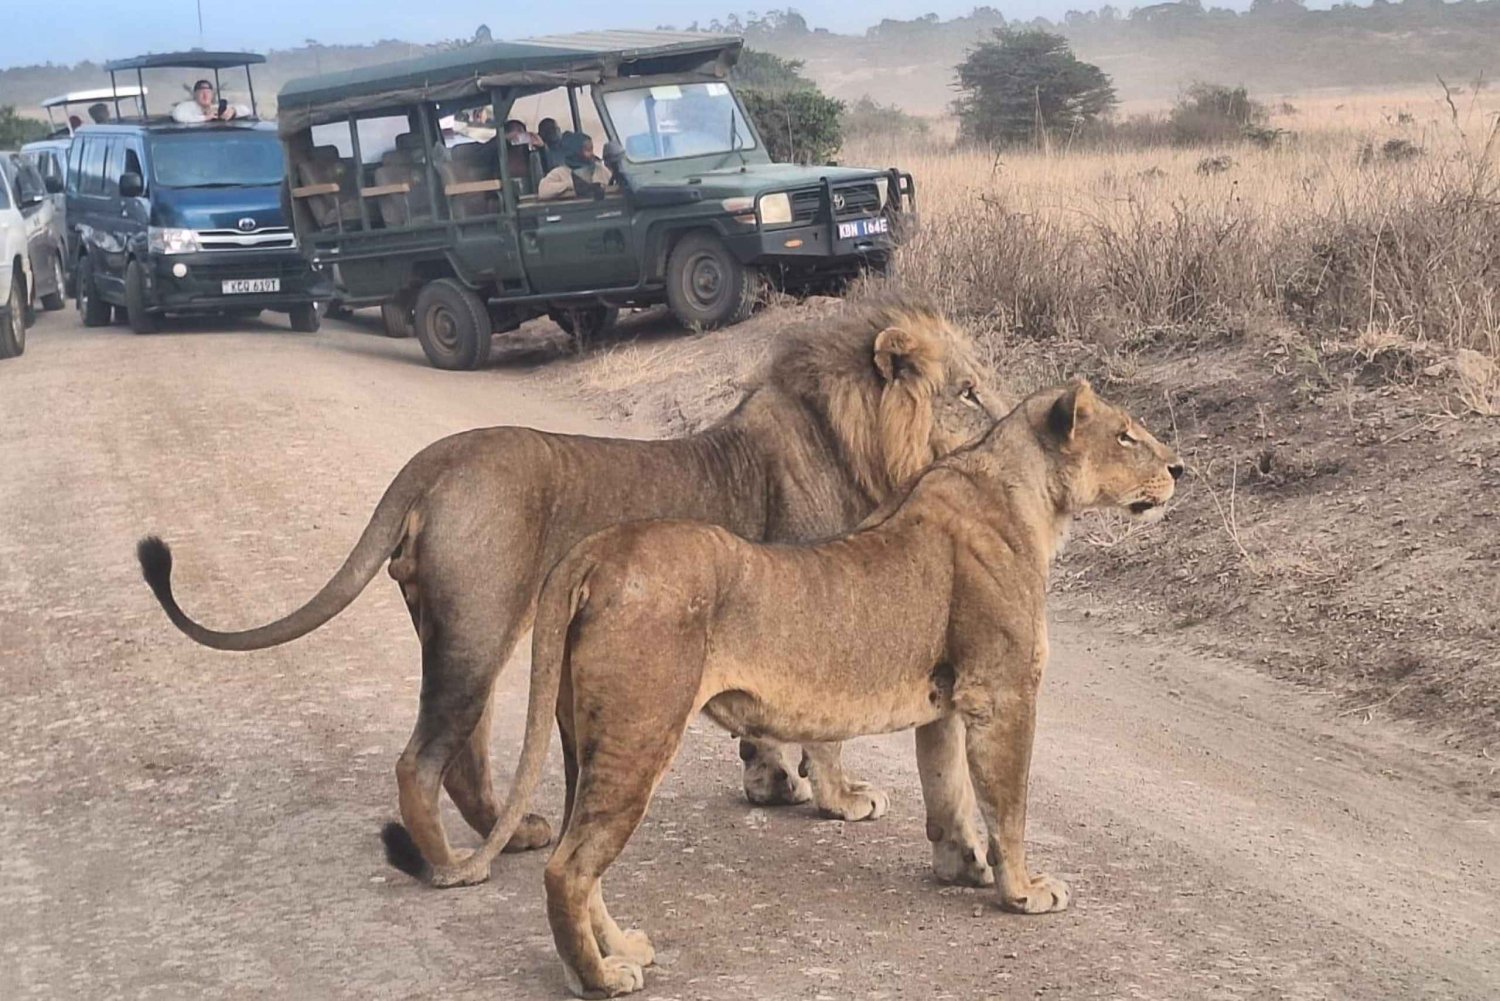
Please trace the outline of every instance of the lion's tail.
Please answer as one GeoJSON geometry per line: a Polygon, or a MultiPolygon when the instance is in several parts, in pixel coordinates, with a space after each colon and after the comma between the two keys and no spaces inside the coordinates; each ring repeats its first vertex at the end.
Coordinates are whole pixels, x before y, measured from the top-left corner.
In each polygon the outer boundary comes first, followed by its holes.
{"type": "Polygon", "coordinates": [[[541,777],[550,744],[551,728],[555,716],[563,672],[568,670],[569,640],[575,618],[588,600],[587,562],[575,556],[554,567],[540,593],[533,631],[532,672],[523,746],[510,792],[498,818],[481,848],[450,867],[432,867],[431,880],[434,886],[445,887],[474,884],[487,880],[491,863],[515,833],[541,777]]]}
{"type": "Polygon", "coordinates": [[[172,623],[193,640],[211,648],[229,651],[252,651],[280,645],[307,634],[336,616],[358,596],[409,531],[408,516],[428,485],[432,464],[421,455],[411,461],[391,483],[372,515],[362,535],[340,569],[310,601],[289,614],[266,625],[241,631],[223,632],[209,629],[190,618],[178,605],[170,585],[173,560],[169,546],[157,536],[145,536],[137,545],[137,555],[146,581],[172,623]]]}

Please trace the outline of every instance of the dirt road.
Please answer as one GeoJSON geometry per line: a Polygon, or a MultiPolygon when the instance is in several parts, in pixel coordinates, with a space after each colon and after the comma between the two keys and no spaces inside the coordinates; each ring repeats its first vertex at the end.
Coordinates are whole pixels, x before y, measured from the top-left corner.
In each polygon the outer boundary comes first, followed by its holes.
{"type": "MultiPolygon", "coordinates": [[[[143,339],[117,328],[82,331],[70,313],[42,318],[23,358],[0,364],[0,944],[0,997],[564,998],[566,991],[540,908],[543,853],[502,859],[489,886],[438,893],[385,867],[376,832],[396,812],[393,767],[415,713],[418,647],[393,583],[379,581],[330,626],[288,647],[247,656],[207,652],[172,631],[137,575],[131,546],[143,531],[160,531],[177,549],[177,592],[189,612],[222,628],[261,622],[302,601],[339,565],[389,478],[421,445],[460,428],[508,421],[570,431],[605,431],[522,366],[455,375],[426,368],[416,347],[330,323],[319,336],[294,335],[269,322],[254,332],[178,330],[143,339]]],[[[1478,791],[1481,777],[1418,738],[1225,664],[1204,661],[1096,626],[1069,607],[1059,611],[1036,751],[1029,833],[1034,862],[1072,881],[1076,906],[1063,915],[1030,919],[1000,914],[983,891],[939,888],[931,881],[909,734],[856,742],[848,752],[855,769],[893,792],[891,814],[872,824],[823,823],[809,809],[755,811],[740,797],[734,741],[700,723],[607,887],[616,916],[653,934],[661,965],[647,975],[649,998],[1493,998],[1500,995],[1500,805],[1478,791]]],[[[499,761],[513,762],[524,708],[525,670],[507,669],[495,739],[499,761]]],[[[562,784],[555,752],[542,806],[556,818],[562,784]]],[[[1159,537],[1164,569],[1173,561],[1170,519],[1159,537]]]]}

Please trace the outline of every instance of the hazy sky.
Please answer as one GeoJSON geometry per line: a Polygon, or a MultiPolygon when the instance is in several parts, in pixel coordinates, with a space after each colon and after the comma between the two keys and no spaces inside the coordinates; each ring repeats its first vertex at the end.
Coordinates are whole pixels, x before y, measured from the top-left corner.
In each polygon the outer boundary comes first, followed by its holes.
{"type": "MultiPolygon", "coordinates": [[[[3,0],[5,30],[0,33],[0,67],[49,62],[100,61],[142,53],[202,46],[259,50],[291,47],[310,37],[324,43],[362,43],[384,38],[425,41],[470,35],[478,23],[488,24],[497,39],[593,28],[649,28],[664,24],[683,25],[744,9],[705,0],[549,0],[531,3],[502,0],[237,0],[202,0],[204,34],[199,42],[196,0],[3,0]]],[[[755,10],[795,7],[816,27],[858,32],[886,17],[909,19],[932,11],[945,19],[983,4],[970,0],[816,0],[790,4],[774,2],[753,4],[755,10]]],[[[1106,0],[990,0],[1009,17],[1057,16],[1070,8],[1086,9],[1102,5],[1106,0]]],[[[1115,2],[1124,9],[1152,1],[1115,2]]],[[[1216,5],[1240,7],[1244,4],[1220,0],[1216,5]]]]}

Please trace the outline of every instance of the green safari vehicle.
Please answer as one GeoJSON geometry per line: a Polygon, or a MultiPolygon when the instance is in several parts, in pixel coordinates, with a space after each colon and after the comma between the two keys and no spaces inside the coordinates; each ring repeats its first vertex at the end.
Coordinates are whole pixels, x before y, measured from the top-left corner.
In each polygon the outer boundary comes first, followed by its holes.
{"type": "Polygon", "coordinates": [[[389,333],[415,333],[433,366],[469,370],[486,362],[492,335],[546,314],[581,343],[611,325],[621,308],[667,303],[684,326],[707,330],[746,318],[767,285],[794,292],[835,287],[864,268],[882,268],[915,221],[915,181],[900,170],[774,164],[727,78],[743,44],[739,37],[696,33],[612,31],[483,44],[380,66],[291,81],[278,94],[278,123],[288,162],[287,202],[301,249],[317,265],[333,268],[341,302],[351,306],[381,304],[389,333]],[[507,136],[506,120],[521,120],[525,128],[507,136]],[[589,157],[583,137],[603,148],[589,157]]]}

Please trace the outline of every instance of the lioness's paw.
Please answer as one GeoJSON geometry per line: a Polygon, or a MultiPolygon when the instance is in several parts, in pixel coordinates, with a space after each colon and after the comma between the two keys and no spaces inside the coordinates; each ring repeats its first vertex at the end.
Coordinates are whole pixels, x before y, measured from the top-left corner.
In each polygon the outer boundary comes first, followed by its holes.
{"type": "Polygon", "coordinates": [[[848,821],[875,820],[883,816],[889,809],[889,795],[883,791],[876,789],[864,782],[852,782],[832,796],[818,804],[818,808],[824,815],[837,819],[848,821]]]}
{"type": "Polygon", "coordinates": [[[1017,913],[1038,914],[1064,911],[1070,905],[1071,895],[1069,887],[1062,880],[1043,874],[1030,879],[1028,888],[1021,894],[1012,898],[1002,894],[1001,905],[1004,909],[1017,913]]]}
{"type": "Polygon", "coordinates": [[[552,830],[548,821],[539,815],[528,814],[523,817],[516,831],[503,849],[506,854],[533,850],[548,845],[552,839],[552,830]]]}
{"type": "Polygon", "coordinates": [[[488,881],[490,877],[489,865],[480,865],[471,859],[451,866],[441,866],[432,868],[431,884],[438,888],[449,888],[478,885],[488,881]]]}
{"type": "Polygon", "coordinates": [[[654,948],[645,932],[637,929],[625,930],[616,938],[607,944],[606,951],[609,956],[634,963],[643,968],[654,964],[655,957],[654,948]]]}
{"type": "Polygon", "coordinates": [[[640,965],[618,957],[611,956],[603,958],[601,966],[601,982],[598,987],[575,991],[579,997],[592,999],[609,998],[636,992],[644,988],[644,971],[640,965]]]}
{"type": "Polygon", "coordinates": [[[994,873],[986,858],[986,848],[977,838],[973,844],[950,841],[935,841],[932,846],[932,867],[935,878],[941,883],[978,887],[988,887],[994,884],[994,873]]]}

